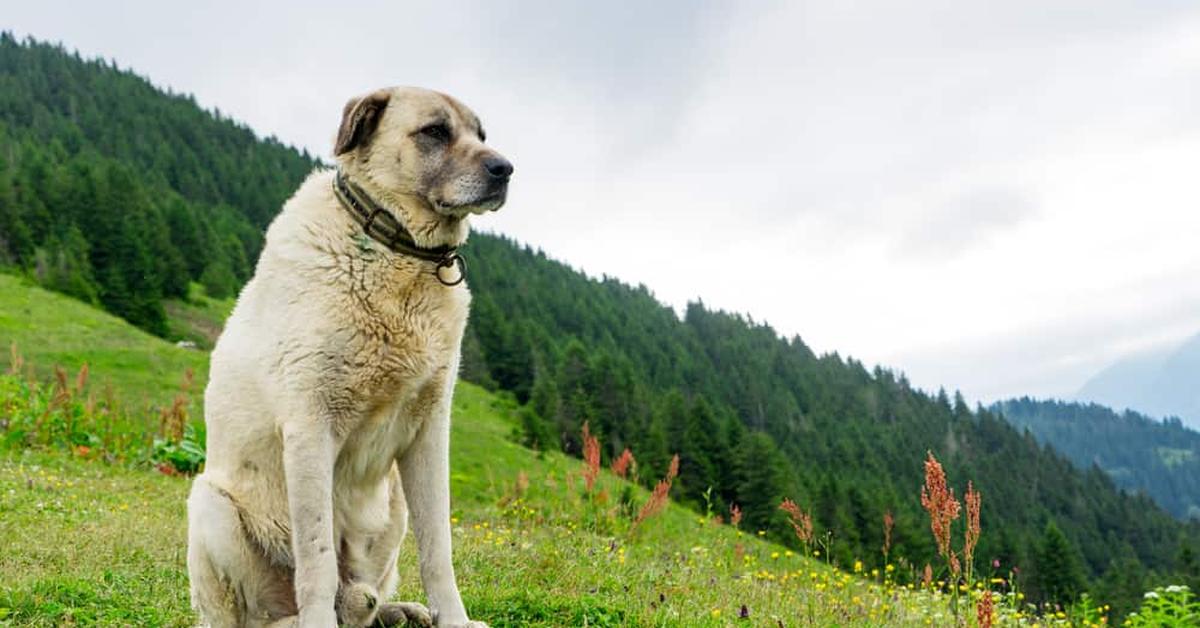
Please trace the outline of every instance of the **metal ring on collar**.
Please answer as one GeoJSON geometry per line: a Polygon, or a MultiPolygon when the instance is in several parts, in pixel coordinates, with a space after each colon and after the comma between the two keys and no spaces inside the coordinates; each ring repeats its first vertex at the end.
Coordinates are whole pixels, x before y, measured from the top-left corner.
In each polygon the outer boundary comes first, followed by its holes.
{"type": "Polygon", "coordinates": [[[464,258],[456,253],[451,253],[438,262],[435,268],[435,275],[439,282],[446,286],[451,287],[460,284],[465,280],[466,272],[466,264],[464,258]],[[453,281],[448,281],[442,277],[442,269],[451,267],[457,265],[458,273],[458,277],[453,281]]]}

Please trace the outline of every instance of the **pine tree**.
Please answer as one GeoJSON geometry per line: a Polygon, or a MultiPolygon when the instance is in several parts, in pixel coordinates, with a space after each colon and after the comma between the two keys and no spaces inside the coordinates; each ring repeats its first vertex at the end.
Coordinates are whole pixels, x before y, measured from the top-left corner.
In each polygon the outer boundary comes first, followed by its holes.
{"type": "Polygon", "coordinates": [[[1047,524],[1035,557],[1036,585],[1042,601],[1065,607],[1071,603],[1084,588],[1083,576],[1077,551],[1053,520],[1047,524]]]}
{"type": "Polygon", "coordinates": [[[759,530],[783,530],[778,508],[783,498],[786,474],[783,460],[770,437],[761,432],[752,432],[744,439],[737,453],[736,500],[743,512],[743,525],[746,529],[759,530]]]}

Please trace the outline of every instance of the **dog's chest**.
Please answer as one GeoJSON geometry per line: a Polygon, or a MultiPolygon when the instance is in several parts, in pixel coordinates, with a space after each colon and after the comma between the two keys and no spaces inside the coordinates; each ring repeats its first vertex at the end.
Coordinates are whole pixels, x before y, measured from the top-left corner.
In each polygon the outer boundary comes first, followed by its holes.
{"type": "Polygon", "coordinates": [[[353,283],[351,308],[346,312],[353,330],[356,382],[359,391],[370,396],[368,405],[375,407],[392,403],[400,397],[419,389],[440,372],[451,368],[456,362],[465,325],[470,297],[464,286],[450,287],[441,285],[432,276],[407,266],[392,268],[378,264],[369,264],[358,270],[359,280],[353,283]]]}
{"type": "Polygon", "coordinates": [[[356,283],[352,305],[344,314],[348,319],[351,353],[349,393],[358,399],[355,419],[343,426],[343,444],[339,457],[339,474],[348,481],[369,480],[385,475],[392,460],[409,446],[425,421],[442,409],[454,379],[461,337],[465,326],[469,296],[464,287],[447,287],[419,275],[372,273],[373,268],[365,268],[360,281],[356,283]]]}

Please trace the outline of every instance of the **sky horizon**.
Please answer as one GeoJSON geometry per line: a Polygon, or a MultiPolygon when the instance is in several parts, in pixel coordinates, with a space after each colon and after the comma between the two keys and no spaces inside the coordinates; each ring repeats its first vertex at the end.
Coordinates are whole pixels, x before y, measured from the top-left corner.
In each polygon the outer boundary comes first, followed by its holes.
{"type": "Polygon", "coordinates": [[[1066,1],[1051,7],[1025,0],[1002,5],[927,1],[904,8],[885,2],[835,6],[797,2],[714,5],[673,1],[649,5],[571,6],[533,1],[506,8],[480,2],[447,9],[434,3],[359,3],[336,10],[311,2],[169,6],[139,0],[105,7],[48,2],[10,8],[0,28],[110,60],[244,124],[327,159],[345,100],[385,84],[418,84],[453,93],[480,114],[493,145],[517,167],[508,206],[474,220],[474,227],[517,238],[586,273],[644,285],[677,310],[691,299],[770,323],[782,336],[800,335],[811,348],[903,371],[917,388],[960,390],[973,402],[1025,395],[1068,398],[1092,376],[1117,360],[1182,342],[1200,331],[1200,185],[1191,172],[1200,160],[1200,121],[1195,114],[1200,73],[1200,9],[1183,1],[1140,4],[1066,1]]]}

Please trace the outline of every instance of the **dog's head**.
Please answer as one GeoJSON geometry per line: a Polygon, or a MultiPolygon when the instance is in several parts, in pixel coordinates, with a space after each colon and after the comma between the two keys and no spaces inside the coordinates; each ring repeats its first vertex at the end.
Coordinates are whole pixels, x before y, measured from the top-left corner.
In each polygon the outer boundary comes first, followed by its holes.
{"type": "Polygon", "coordinates": [[[439,214],[455,218],[499,209],[504,203],[513,166],[508,160],[485,144],[485,135],[478,117],[462,103],[444,94],[419,88],[399,87],[379,90],[352,100],[346,104],[333,150],[340,163],[354,174],[364,174],[371,184],[399,197],[419,200],[439,214]]]}

